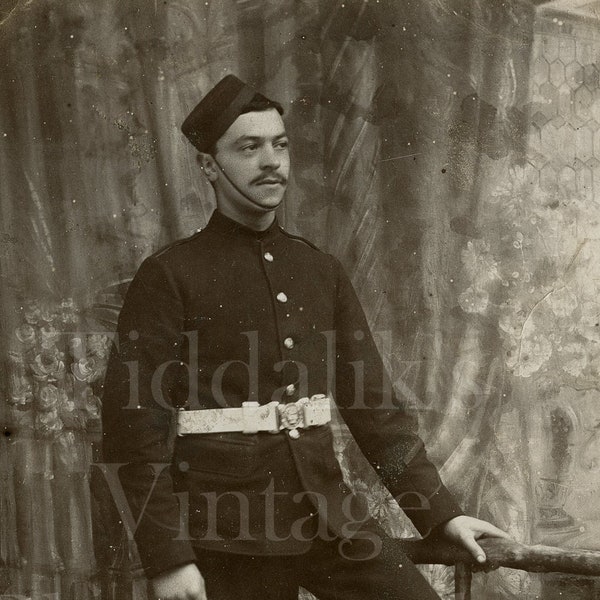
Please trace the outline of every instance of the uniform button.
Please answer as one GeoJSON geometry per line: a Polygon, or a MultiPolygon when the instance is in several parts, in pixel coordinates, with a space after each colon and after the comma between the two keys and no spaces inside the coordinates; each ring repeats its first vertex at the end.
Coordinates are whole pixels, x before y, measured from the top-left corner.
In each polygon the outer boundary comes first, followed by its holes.
{"type": "Polygon", "coordinates": [[[282,292],[279,292],[276,297],[278,301],[282,303],[286,303],[288,299],[286,294],[282,292]]]}
{"type": "Polygon", "coordinates": [[[285,391],[286,395],[290,396],[294,394],[296,390],[296,388],[295,384],[290,384],[286,387],[285,391]]]}
{"type": "Polygon", "coordinates": [[[274,258],[272,254],[269,252],[265,252],[264,255],[264,259],[269,262],[273,262],[274,258]]]}
{"type": "Polygon", "coordinates": [[[284,346],[288,349],[292,349],[294,346],[294,340],[290,337],[288,337],[284,339],[284,346]]]}

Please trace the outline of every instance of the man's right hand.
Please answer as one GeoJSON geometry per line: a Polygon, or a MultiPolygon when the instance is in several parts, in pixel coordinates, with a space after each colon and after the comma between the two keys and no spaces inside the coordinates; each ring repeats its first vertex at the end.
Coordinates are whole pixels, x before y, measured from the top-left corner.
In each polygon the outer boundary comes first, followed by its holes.
{"type": "Polygon", "coordinates": [[[152,579],[151,583],[156,600],[207,600],[203,578],[195,564],[188,564],[160,574],[152,579]]]}

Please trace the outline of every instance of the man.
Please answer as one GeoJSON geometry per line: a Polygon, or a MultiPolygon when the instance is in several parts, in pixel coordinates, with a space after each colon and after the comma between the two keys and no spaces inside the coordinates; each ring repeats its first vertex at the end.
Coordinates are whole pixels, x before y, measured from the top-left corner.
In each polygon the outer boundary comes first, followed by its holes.
{"type": "Polygon", "coordinates": [[[463,515],[426,457],[415,420],[392,390],[353,287],[337,260],[278,227],[275,212],[283,200],[291,165],[281,107],[230,74],[213,88],[185,120],[182,130],[199,152],[199,165],[214,187],[218,207],[204,231],[173,244],[144,261],[130,287],[119,321],[118,345],[112,355],[106,380],[103,416],[106,460],[122,464],[120,478],[137,520],[135,535],[142,561],[158,599],[297,598],[299,585],[311,590],[320,600],[363,598],[437,598],[417,569],[388,542],[365,512],[363,499],[349,491],[334,455],[329,404],[331,397],[364,453],[422,534],[436,530],[468,548],[481,563],[486,559],[475,539],[483,535],[506,536],[492,525],[463,515]]]}

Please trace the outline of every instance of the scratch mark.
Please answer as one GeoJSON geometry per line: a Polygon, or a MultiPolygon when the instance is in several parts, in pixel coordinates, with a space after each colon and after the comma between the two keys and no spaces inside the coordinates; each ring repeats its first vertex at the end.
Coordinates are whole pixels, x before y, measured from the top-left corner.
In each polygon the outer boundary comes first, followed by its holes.
{"type": "Polygon", "coordinates": [[[585,245],[586,245],[589,240],[588,238],[584,238],[578,245],[574,254],[568,265],[565,270],[565,274],[568,273],[571,268],[575,262],[578,256],[585,245]]]}
{"type": "Polygon", "coordinates": [[[32,4],[34,0],[28,0],[23,4],[20,0],[16,0],[13,7],[10,9],[0,21],[0,26],[5,25],[14,13],[19,9],[28,6],[32,4]]]}
{"type": "Polygon", "coordinates": [[[403,155],[395,157],[383,159],[377,162],[385,162],[394,160],[398,160],[410,157],[421,155],[423,153],[414,153],[416,154],[403,155]]]}

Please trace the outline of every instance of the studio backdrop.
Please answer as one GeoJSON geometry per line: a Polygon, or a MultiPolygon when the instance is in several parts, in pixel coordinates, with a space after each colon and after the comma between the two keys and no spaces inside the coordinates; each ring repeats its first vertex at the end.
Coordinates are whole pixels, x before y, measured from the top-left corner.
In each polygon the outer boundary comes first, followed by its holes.
{"type": "MultiPolygon", "coordinates": [[[[5,432],[0,442],[0,552],[5,590],[39,598],[55,592],[68,599],[97,598],[109,588],[124,586],[143,599],[134,549],[103,523],[111,522],[101,473],[92,463],[101,460],[99,417],[108,343],[127,283],[143,259],[164,245],[204,227],[215,205],[212,192],[179,128],[190,109],[224,75],[232,72],[282,103],[291,144],[292,178],[279,218],[284,227],[340,258],[354,282],[397,390],[416,406],[429,453],[467,513],[493,521],[519,540],[588,546],[597,537],[600,451],[598,396],[600,361],[598,234],[600,93],[598,28],[583,21],[568,22],[538,14],[526,0],[164,0],[25,0],[7,3],[0,29],[0,350],[3,358],[1,412],[5,432]]],[[[336,440],[339,457],[355,489],[369,490],[372,510],[394,536],[411,532],[392,501],[376,485],[341,425],[336,440]]],[[[478,578],[476,598],[524,598],[540,591],[540,581],[524,572],[501,572],[478,578]]],[[[452,572],[444,567],[425,568],[442,597],[450,598],[452,572]]]]}

